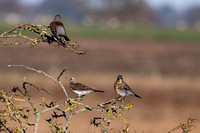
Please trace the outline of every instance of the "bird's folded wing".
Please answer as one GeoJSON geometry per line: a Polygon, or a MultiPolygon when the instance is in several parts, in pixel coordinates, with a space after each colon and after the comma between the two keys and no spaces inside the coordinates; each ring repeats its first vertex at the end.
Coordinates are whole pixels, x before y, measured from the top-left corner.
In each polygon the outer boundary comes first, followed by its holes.
{"type": "Polygon", "coordinates": [[[75,84],[71,85],[71,88],[75,90],[84,90],[82,91],[87,90],[89,89],[89,90],[93,88],[90,88],[87,86],[80,83],[73,83],[75,84]]]}
{"type": "Polygon", "coordinates": [[[63,26],[57,26],[56,31],[57,29],[57,34],[60,35],[66,35],[66,34],[65,30],[63,26]]]}
{"type": "Polygon", "coordinates": [[[132,92],[131,88],[125,83],[124,82],[124,86],[123,84],[125,90],[127,90],[132,92]]]}

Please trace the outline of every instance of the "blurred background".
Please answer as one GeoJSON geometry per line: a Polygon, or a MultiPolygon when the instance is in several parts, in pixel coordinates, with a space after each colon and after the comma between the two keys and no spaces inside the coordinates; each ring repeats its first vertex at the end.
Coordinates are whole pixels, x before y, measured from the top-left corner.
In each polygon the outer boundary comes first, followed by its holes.
{"type": "Polygon", "coordinates": [[[69,23],[85,26],[94,26],[114,28],[134,26],[144,26],[167,27],[173,27],[179,30],[185,30],[190,28],[192,29],[199,30],[200,28],[199,14],[200,10],[200,2],[197,0],[183,1],[179,0],[175,1],[171,0],[161,0],[163,1],[155,0],[97,0],[99,1],[91,0],[60,0],[58,1],[50,0],[0,0],[1,5],[0,13],[1,23],[14,24],[19,23],[26,20],[31,22],[43,24],[48,24],[56,14],[61,14],[64,20],[65,20],[69,23]]]}
{"type": "MultiPolygon", "coordinates": [[[[59,87],[49,80],[35,73],[19,68],[8,68],[7,65],[12,64],[22,64],[42,70],[55,77],[66,67],[68,70],[65,76],[73,76],[82,83],[100,90],[104,90],[106,94],[93,94],[86,96],[83,102],[91,105],[95,105],[106,100],[117,97],[114,91],[113,86],[118,74],[122,74],[124,79],[135,92],[143,98],[141,100],[131,96],[127,97],[125,104],[129,103],[134,105],[133,109],[130,113],[130,120],[138,133],[154,133],[167,132],[180,123],[185,121],[189,117],[199,119],[200,113],[200,47],[199,43],[200,39],[200,1],[198,0],[139,0],[46,0],[0,0],[0,34],[16,25],[25,21],[36,24],[42,24],[48,26],[56,14],[60,14],[66,29],[68,37],[74,42],[80,44],[80,49],[87,50],[86,54],[82,56],[67,52],[63,49],[54,45],[50,46],[44,43],[40,43],[37,47],[21,46],[0,46],[0,89],[4,89],[9,92],[12,87],[20,84],[25,75],[28,81],[47,89],[52,93],[49,99],[59,101],[56,103],[62,103],[65,99],[63,92],[59,87]]],[[[71,124],[70,131],[75,132],[100,132],[97,128],[90,126],[89,121],[94,116],[98,116],[98,114],[89,112],[74,117],[71,124]],[[75,127],[78,122],[82,124],[79,128],[75,127]]],[[[71,97],[76,96],[68,90],[68,81],[62,76],[62,81],[71,97]]],[[[30,89],[32,98],[38,99],[39,92],[30,89]]],[[[115,132],[117,127],[121,127],[120,121],[112,125],[113,129],[109,132],[115,132]]],[[[193,128],[192,132],[197,133],[200,131],[199,122],[193,128]]],[[[49,131],[43,126],[38,129],[41,131],[49,131]]],[[[43,120],[42,124],[46,124],[43,120]]]]}

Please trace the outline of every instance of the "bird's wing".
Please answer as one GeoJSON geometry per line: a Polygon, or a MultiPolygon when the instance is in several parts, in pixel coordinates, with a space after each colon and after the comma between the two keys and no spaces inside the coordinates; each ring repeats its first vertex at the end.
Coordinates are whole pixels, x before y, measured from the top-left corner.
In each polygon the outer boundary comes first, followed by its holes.
{"type": "Polygon", "coordinates": [[[75,83],[71,85],[71,88],[75,90],[84,90],[82,91],[87,90],[93,89],[89,87],[80,83],[75,83]]]}
{"type": "Polygon", "coordinates": [[[57,27],[56,31],[57,29],[57,34],[60,35],[66,35],[65,27],[64,26],[62,22],[55,22],[57,26],[57,27]]]}
{"type": "Polygon", "coordinates": [[[132,95],[135,95],[136,97],[141,98],[139,95],[135,94],[131,88],[124,82],[124,89],[127,90],[128,93],[132,95]]]}
{"type": "Polygon", "coordinates": [[[61,35],[66,35],[66,32],[64,26],[62,22],[58,22],[54,21],[50,23],[50,27],[52,32],[54,36],[61,35]]]}
{"type": "Polygon", "coordinates": [[[63,26],[57,26],[56,31],[57,29],[57,34],[60,35],[65,36],[66,34],[66,32],[63,26]]]}
{"type": "Polygon", "coordinates": [[[56,26],[54,22],[51,22],[50,25],[50,29],[53,35],[53,36],[57,36],[57,31],[56,26]]]}
{"type": "Polygon", "coordinates": [[[133,92],[131,88],[124,82],[123,85],[125,90],[132,92],[133,92]]]}

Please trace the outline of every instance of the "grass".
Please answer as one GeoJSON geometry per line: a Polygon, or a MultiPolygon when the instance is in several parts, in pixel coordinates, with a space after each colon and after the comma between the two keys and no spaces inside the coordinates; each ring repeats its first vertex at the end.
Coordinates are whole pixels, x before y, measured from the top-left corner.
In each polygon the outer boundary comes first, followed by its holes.
{"type": "Polygon", "coordinates": [[[146,40],[152,40],[171,41],[187,41],[196,42],[200,41],[200,33],[199,31],[191,30],[183,31],[179,31],[175,29],[169,29],[151,28],[145,27],[147,28],[141,28],[139,27],[135,28],[131,27],[127,29],[122,27],[115,29],[106,28],[94,27],[70,27],[68,30],[69,33],[73,36],[83,37],[90,38],[102,38],[121,39],[126,39],[141,40],[145,39],[146,40]]]}
{"type": "MultiPolygon", "coordinates": [[[[87,27],[83,26],[79,26],[71,24],[64,24],[66,25],[67,33],[70,37],[74,36],[77,37],[101,39],[101,38],[114,39],[121,39],[140,40],[147,40],[166,41],[170,41],[195,42],[199,42],[200,40],[200,31],[189,29],[185,31],[180,31],[172,28],[144,27],[120,27],[115,29],[97,26],[93,26],[87,27]]],[[[0,23],[0,34],[9,29],[13,27],[13,26],[0,23]]]]}

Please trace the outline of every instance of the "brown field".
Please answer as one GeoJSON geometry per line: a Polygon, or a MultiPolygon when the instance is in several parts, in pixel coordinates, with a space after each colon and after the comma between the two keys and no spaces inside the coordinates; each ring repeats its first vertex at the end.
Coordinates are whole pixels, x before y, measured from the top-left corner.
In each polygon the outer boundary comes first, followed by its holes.
{"type": "MultiPolygon", "coordinates": [[[[134,105],[133,109],[129,112],[130,120],[138,133],[162,133],[167,132],[176,126],[181,122],[185,122],[188,117],[199,119],[200,117],[200,61],[200,45],[195,43],[173,42],[136,41],[126,40],[91,40],[76,38],[81,45],[81,48],[89,50],[84,56],[80,56],[67,52],[60,47],[52,46],[47,46],[47,44],[41,44],[35,47],[23,46],[0,46],[0,89],[4,89],[10,92],[10,88],[19,84],[26,75],[26,80],[38,86],[45,88],[53,94],[48,99],[56,100],[59,104],[65,101],[65,97],[61,89],[51,81],[38,74],[29,71],[22,68],[8,68],[7,65],[12,64],[23,64],[27,66],[42,70],[55,77],[57,77],[64,67],[68,69],[66,73],[61,79],[67,89],[68,89],[68,82],[64,78],[64,76],[75,76],[79,81],[89,86],[105,91],[105,95],[97,93],[86,96],[83,102],[91,105],[95,105],[106,100],[117,97],[113,89],[113,85],[118,74],[124,75],[124,79],[132,88],[137,93],[143,98],[141,100],[131,96],[127,97],[125,104],[129,103],[134,105]]],[[[73,117],[69,130],[75,133],[100,132],[100,130],[90,125],[90,119],[100,114],[92,112],[86,112],[73,117]]],[[[39,127],[39,132],[50,132],[45,122],[41,120],[39,127]]],[[[115,132],[118,127],[121,127],[121,120],[113,121],[111,132],[115,132]]],[[[33,100],[37,100],[41,95],[36,90],[31,90],[30,94],[33,100]]],[[[193,127],[192,133],[200,133],[200,128],[198,120],[193,127]]],[[[70,97],[76,97],[68,90],[70,97]]],[[[131,126],[132,133],[134,131],[131,126]]],[[[180,130],[174,133],[181,132],[180,130]]],[[[41,117],[46,118],[45,115],[41,117]]]]}

